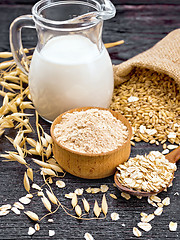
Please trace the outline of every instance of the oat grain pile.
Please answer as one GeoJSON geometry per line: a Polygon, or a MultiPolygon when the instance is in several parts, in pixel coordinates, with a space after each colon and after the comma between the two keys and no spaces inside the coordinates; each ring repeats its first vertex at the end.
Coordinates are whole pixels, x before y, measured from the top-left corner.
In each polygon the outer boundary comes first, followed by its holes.
{"type": "Polygon", "coordinates": [[[83,153],[88,153],[95,154],[104,153],[115,149],[120,146],[126,141],[128,134],[127,128],[121,121],[116,119],[109,111],[106,110],[90,109],[89,110],[77,112],[70,113],[66,113],[62,118],[61,122],[55,126],[54,135],[58,142],[69,149],[83,153]]]}
{"type": "Polygon", "coordinates": [[[127,79],[128,81],[120,85],[115,87],[112,103],[110,109],[120,112],[122,114],[129,120],[134,131],[134,139],[136,142],[143,141],[148,142],[151,144],[156,143],[157,145],[162,144],[168,140],[171,144],[180,144],[180,88],[173,79],[168,76],[164,74],[158,73],[147,69],[135,68],[127,79]]]}

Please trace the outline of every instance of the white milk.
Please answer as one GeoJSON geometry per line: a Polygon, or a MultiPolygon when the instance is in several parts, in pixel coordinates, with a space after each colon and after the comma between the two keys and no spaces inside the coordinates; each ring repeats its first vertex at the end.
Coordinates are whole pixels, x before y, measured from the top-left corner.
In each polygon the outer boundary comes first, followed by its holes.
{"type": "Polygon", "coordinates": [[[96,45],[92,43],[89,39],[80,35],[66,35],[68,36],[55,37],[48,41],[39,54],[38,50],[35,50],[31,64],[29,76],[29,83],[30,91],[35,107],[41,116],[47,120],[52,121],[60,114],[68,110],[73,108],[86,106],[103,107],[108,107],[110,103],[113,91],[114,82],[113,79],[113,73],[111,61],[106,49],[104,48],[100,55],[96,45]]]}

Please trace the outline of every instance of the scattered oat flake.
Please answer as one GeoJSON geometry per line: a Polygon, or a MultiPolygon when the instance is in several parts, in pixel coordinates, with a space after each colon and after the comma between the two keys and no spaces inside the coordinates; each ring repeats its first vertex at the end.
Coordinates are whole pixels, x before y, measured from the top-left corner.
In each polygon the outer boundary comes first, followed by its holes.
{"type": "Polygon", "coordinates": [[[38,231],[40,230],[40,226],[39,223],[36,223],[35,226],[35,230],[38,231]]]}
{"type": "Polygon", "coordinates": [[[29,198],[33,198],[33,195],[31,194],[26,194],[25,198],[26,197],[29,198]]]}
{"type": "Polygon", "coordinates": [[[84,236],[85,239],[88,240],[94,240],[93,236],[89,233],[85,233],[84,236]]]}
{"type": "Polygon", "coordinates": [[[63,180],[60,180],[56,181],[56,186],[58,186],[60,188],[64,188],[65,186],[65,182],[61,181],[63,180]]]}
{"type": "Polygon", "coordinates": [[[135,196],[139,199],[142,199],[142,196],[135,196]]]}
{"type": "Polygon", "coordinates": [[[31,201],[31,199],[26,197],[22,197],[18,200],[23,204],[29,204],[31,201]]]}
{"type": "Polygon", "coordinates": [[[53,230],[49,230],[49,236],[51,237],[55,235],[55,231],[53,230]]]}
{"type": "Polygon", "coordinates": [[[117,196],[114,194],[109,194],[111,198],[116,199],[117,199],[117,196]]]}
{"type": "Polygon", "coordinates": [[[102,190],[99,188],[91,188],[91,193],[94,194],[98,193],[102,190]]]}
{"type": "Polygon", "coordinates": [[[139,222],[138,225],[138,227],[147,232],[151,230],[152,227],[150,223],[143,222],[139,222]]]}
{"type": "Polygon", "coordinates": [[[44,196],[44,193],[41,191],[39,191],[37,195],[40,196],[44,196]]]}
{"type": "Polygon", "coordinates": [[[9,210],[1,210],[0,212],[0,216],[4,216],[8,214],[9,212],[9,210]]]}
{"type": "Polygon", "coordinates": [[[174,132],[170,132],[167,137],[170,138],[176,138],[176,133],[174,132]]]}
{"type": "Polygon", "coordinates": [[[109,187],[106,185],[101,185],[100,188],[101,192],[104,193],[108,191],[109,187]]]}
{"type": "Polygon", "coordinates": [[[24,208],[23,204],[20,203],[20,202],[16,202],[12,205],[15,207],[21,210],[25,209],[24,208]]]}
{"type": "Polygon", "coordinates": [[[137,237],[141,237],[142,233],[140,232],[138,228],[134,227],[133,228],[133,234],[137,237]]]}
{"type": "Polygon", "coordinates": [[[53,223],[55,221],[52,219],[48,219],[48,222],[53,223]]]}
{"type": "Polygon", "coordinates": [[[40,186],[34,183],[32,184],[32,188],[33,188],[40,191],[42,190],[40,186]]]}
{"type": "Polygon", "coordinates": [[[70,192],[72,193],[66,194],[65,193],[65,197],[69,199],[72,199],[74,195],[74,193],[70,192]]]}
{"type": "Polygon", "coordinates": [[[174,195],[175,197],[175,195],[179,196],[179,192],[175,192],[174,195]]]}
{"type": "Polygon", "coordinates": [[[156,202],[161,202],[161,199],[155,195],[152,195],[150,198],[152,201],[158,203],[156,202]]]}
{"type": "Polygon", "coordinates": [[[149,204],[155,207],[157,207],[157,204],[155,203],[148,197],[147,201],[148,201],[149,204]]]}
{"type": "Polygon", "coordinates": [[[162,214],[163,210],[163,208],[162,207],[158,207],[154,212],[154,214],[158,216],[162,214]]]}
{"type": "Polygon", "coordinates": [[[163,206],[163,203],[157,203],[157,206],[163,208],[164,204],[163,206]]]}
{"type": "Polygon", "coordinates": [[[18,208],[14,207],[11,208],[11,209],[15,214],[20,215],[20,210],[18,208]]]}
{"type": "Polygon", "coordinates": [[[119,220],[119,214],[114,212],[112,213],[111,214],[111,218],[114,222],[115,221],[119,220]]]}
{"type": "Polygon", "coordinates": [[[121,196],[127,200],[128,200],[132,197],[130,195],[124,192],[123,193],[122,191],[121,196]]]}
{"type": "Polygon", "coordinates": [[[145,217],[149,214],[147,214],[143,212],[141,212],[140,215],[141,217],[145,217]]]}
{"type": "Polygon", "coordinates": [[[91,187],[87,188],[86,191],[87,193],[91,193],[92,192],[91,187]]]}
{"type": "Polygon", "coordinates": [[[149,222],[154,219],[155,215],[154,217],[154,214],[150,214],[141,218],[141,222],[149,222]]]}
{"type": "Polygon", "coordinates": [[[76,195],[82,195],[84,190],[83,188],[79,188],[74,191],[76,195]]]}
{"type": "Polygon", "coordinates": [[[162,202],[163,205],[166,206],[170,205],[170,198],[168,197],[166,197],[162,202]]]}
{"type": "Polygon", "coordinates": [[[172,231],[176,231],[177,229],[177,222],[172,222],[172,220],[169,224],[169,230],[172,231]]]}
{"type": "Polygon", "coordinates": [[[28,234],[29,235],[33,235],[36,231],[33,227],[29,227],[28,234]]]}
{"type": "Polygon", "coordinates": [[[4,204],[6,205],[2,205],[0,208],[0,211],[4,210],[8,210],[11,209],[11,205],[9,204],[4,204]]]}
{"type": "Polygon", "coordinates": [[[125,224],[124,223],[120,224],[124,227],[125,227],[125,224]]]}

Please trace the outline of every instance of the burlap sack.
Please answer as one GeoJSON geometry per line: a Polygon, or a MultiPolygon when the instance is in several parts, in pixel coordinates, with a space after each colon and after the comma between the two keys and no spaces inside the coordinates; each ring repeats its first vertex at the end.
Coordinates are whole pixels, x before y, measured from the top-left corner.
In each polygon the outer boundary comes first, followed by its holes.
{"type": "Polygon", "coordinates": [[[135,67],[139,67],[146,68],[162,73],[169,75],[171,77],[180,85],[180,29],[176,29],[168,34],[168,35],[148,50],[118,65],[114,66],[114,70],[115,86],[129,79],[129,75],[133,69],[135,67]]]}

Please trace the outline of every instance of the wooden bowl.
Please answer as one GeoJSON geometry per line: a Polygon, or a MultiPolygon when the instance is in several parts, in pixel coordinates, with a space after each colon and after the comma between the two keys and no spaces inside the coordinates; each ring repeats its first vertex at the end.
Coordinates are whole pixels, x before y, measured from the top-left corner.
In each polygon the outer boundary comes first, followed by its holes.
{"type": "Polygon", "coordinates": [[[95,179],[104,178],[114,174],[118,165],[124,162],[128,159],[130,154],[131,148],[130,140],[132,136],[132,129],[129,123],[120,113],[113,111],[108,110],[127,127],[128,131],[128,137],[126,141],[123,145],[112,151],[105,153],[98,154],[80,153],[76,151],[71,150],[59,144],[54,136],[54,129],[56,124],[60,123],[62,116],[67,112],[72,113],[70,112],[92,109],[109,110],[104,108],[86,107],[81,107],[83,108],[78,108],[70,110],[64,113],[57,117],[52,124],[51,129],[51,134],[53,141],[53,152],[56,160],[63,169],[68,172],[78,177],[89,179],[95,179]]]}

